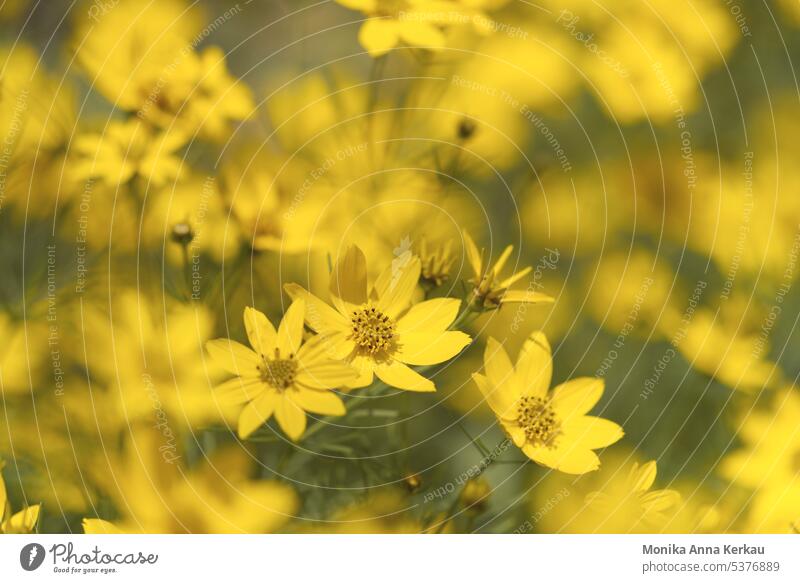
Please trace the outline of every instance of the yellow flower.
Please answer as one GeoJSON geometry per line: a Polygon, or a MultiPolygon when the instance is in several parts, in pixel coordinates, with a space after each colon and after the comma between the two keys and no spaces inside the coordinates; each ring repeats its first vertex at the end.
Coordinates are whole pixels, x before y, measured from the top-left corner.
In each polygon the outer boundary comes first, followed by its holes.
{"type": "Polygon", "coordinates": [[[308,326],[319,333],[329,335],[329,346],[332,353],[352,364],[360,373],[359,378],[349,387],[364,387],[372,383],[374,374],[387,385],[410,391],[427,392],[435,390],[435,384],[412,369],[408,365],[426,366],[442,363],[456,356],[471,340],[466,333],[447,330],[459,314],[460,299],[439,298],[410,305],[421,271],[420,260],[409,253],[397,258],[379,276],[370,291],[368,287],[366,258],[359,247],[350,246],[331,274],[329,292],[335,309],[296,284],[286,284],[285,289],[293,299],[306,299],[305,319],[308,326]]]}
{"type": "Polygon", "coordinates": [[[217,339],[206,344],[209,354],[229,372],[238,376],[217,387],[218,398],[240,403],[248,403],[239,416],[238,433],[243,439],[249,436],[274,414],[279,425],[292,440],[298,440],[306,428],[306,411],[323,415],[344,415],[345,408],[341,400],[331,389],[342,386],[356,378],[355,370],[345,364],[331,359],[327,354],[328,342],[324,336],[315,336],[303,344],[303,320],[306,307],[302,299],[291,303],[277,331],[263,313],[251,308],[245,308],[244,322],[251,349],[237,342],[226,339],[217,339]]]}
{"type": "Polygon", "coordinates": [[[38,519],[40,508],[38,504],[26,508],[16,513],[11,513],[7,498],[5,483],[2,476],[2,471],[6,462],[0,461],[0,533],[5,534],[23,534],[32,532],[36,526],[38,519]]]}
{"type": "Polygon", "coordinates": [[[186,143],[186,136],[176,131],[159,133],[135,118],[124,122],[116,121],[110,122],[102,134],[87,134],[77,137],[73,147],[77,159],[73,168],[76,178],[83,179],[98,178],[111,185],[123,184],[136,176],[141,176],[154,185],[159,186],[178,177],[182,161],[174,153],[186,143]]]}
{"type": "Polygon", "coordinates": [[[338,3],[350,9],[359,11],[369,17],[362,26],[359,32],[359,41],[372,57],[380,57],[399,44],[434,50],[444,48],[446,41],[444,30],[448,25],[472,23],[480,32],[486,32],[490,21],[480,11],[470,7],[474,3],[451,0],[337,0],[338,3]]]}
{"type": "Polygon", "coordinates": [[[743,447],[729,454],[723,459],[720,469],[723,476],[729,480],[751,489],[759,489],[772,484],[783,484],[789,482],[800,474],[800,395],[796,388],[788,388],[776,393],[773,398],[771,410],[748,412],[738,427],[739,437],[743,443],[743,447]]]}
{"type": "Polygon", "coordinates": [[[473,240],[465,230],[463,234],[467,258],[473,270],[474,276],[470,281],[474,286],[473,295],[473,304],[482,309],[494,309],[505,303],[553,303],[554,299],[542,293],[531,289],[523,290],[508,290],[511,286],[531,272],[532,268],[528,266],[504,279],[500,280],[500,273],[511,255],[514,246],[509,245],[504,250],[493,266],[484,265],[482,254],[478,249],[473,240]]]}
{"type": "Polygon", "coordinates": [[[602,491],[588,494],[585,501],[589,512],[597,515],[599,521],[594,532],[615,533],[652,533],[661,531],[669,522],[672,514],[676,512],[681,502],[681,496],[677,491],[666,489],[649,491],[656,479],[657,469],[655,460],[641,465],[634,463],[625,480],[612,479],[602,491]]]}
{"type": "Polygon", "coordinates": [[[432,287],[439,287],[449,279],[451,269],[456,260],[456,256],[452,252],[452,239],[448,239],[445,244],[436,246],[429,246],[427,239],[423,237],[419,245],[418,254],[421,264],[421,281],[432,287]]]}
{"type": "Polygon", "coordinates": [[[551,349],[544,334],[535,331],[521,349],[515,368],[501,344],[492,338],[488,339],[484,359],[486,375],[473,374],[473,378],[506,432],[517,446],[531,459],[539,464],[572,474],[582,474],[597,469],[601,463],[593,450],[613,444],[623,436],[622,428],[612,421],[585,415],[598,401],[602,395],[604,388],[602,379],[578,378],[559,385],[550,394],[549,389],[552,373],[551,349]]]}
{"type": "Polygon", "coordinates": [[[249,453],[235,446],[219,448],[205,461],[187,468],[162,458],[158,432],[140,430],[133,433],[120,452],[113,452],[104,460],[105,472],[98,480],[102,492],[114,503],[121,516],[113,522],[92,518],[83,520],[84,532],[89,534],[154,533],[236,534],[273,532],[281,527],[293,516],[298,506],[297,494],[287,485],[273,480],[251,479],[252,463],[249,453]]]}

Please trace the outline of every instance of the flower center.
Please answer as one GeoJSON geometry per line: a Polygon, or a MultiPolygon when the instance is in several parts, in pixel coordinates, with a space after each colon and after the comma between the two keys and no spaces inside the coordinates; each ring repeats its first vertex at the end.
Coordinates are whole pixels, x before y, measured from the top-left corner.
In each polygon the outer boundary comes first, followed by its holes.
{"type": "Polygon", "coordinates": [[[390,318],[374,307],[368,307],[353,311],[351,318],[352,330],[352,337],[357,346],[372,355],[391,349],[394,336],[394,323],[390,318]]]}
{"type": "Polygon", "coordinates": [[[258,368],[261,372],[262,380],[271,386],[279,390],[283,390],[288,388],[293,384],[297,370],[297,361],[292,357],[287,359],[280,359],[270,360],[264,359],[263,364],[258,368]]]}
{"type": "Polygon", "coordinates": [[[518,410],[518,423],[523,429],[528,440],[536,446],[542,446],[552,447],[556,439],[561,432],[561,424],[554,410],[547,399],[536,397],[524,396],[519,399],[518,410]]]}

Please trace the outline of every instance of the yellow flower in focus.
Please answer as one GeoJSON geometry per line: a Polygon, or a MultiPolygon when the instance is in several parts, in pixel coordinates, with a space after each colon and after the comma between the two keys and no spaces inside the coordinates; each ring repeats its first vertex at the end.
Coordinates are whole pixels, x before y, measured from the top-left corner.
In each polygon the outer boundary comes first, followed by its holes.
{"type": "Polygon", "coordinates": [[[5,464],[4,460],[0,460],[0,534],[24,534],[33,532],[38,520],[40,508],[38,504],[26,508],[16,513],[11,512],[8,502],[5,484],[2,474],[5,464]]]}
{"type": "Polygon", "coordinates": [[[135,118],[124,122],[116,121],[110,122],[102,134],[85,134],[76,138],[73,146],[76,160],[73,166],[73,172],[78,179],[85,180],[94,178],[99,179],[111,185],[124,184],[136,176],[140,176],[155,186],[159,186],[178,177],[182,160],[174,154],[186,143],[186,136],[176,131],[159,133],[135,118]]]}
{"type": "Polygon", "coordinates": [[[585,415],[601,398],[604,388],[603,379],[579,378],[566,382],[549,391],[552,374],[551,348],[546,338],[541,332],[534,332],[521,349],[515,368],[502,345],[493,338],[488,339],[484,357],[485,375],[474,373],[473,378],[507,434],[529,458],[541,465],[571,474],[581,474],[595,470],[601,465],[593,450],[611,445],[623,437],[623,430],[616,423],[600,418],[585,415]]]}
{"type": "Polygon", "coordinates": [[[352,388],[369,386],[375,376],[388,385],[405,390],[423,392],[435,391],[434,383],[409,367],[413,365],[423,366],[439,364],[456,356],[472,339],[465,333],[448,329],[457,317],[461,301],[453,298],[439,298],[410,305],[421,273],[420,261],[408,252],[398,257],[379,275],[372,288],[368,288],[366,259],[360,248],[351,245],[338,262],[331,276],[329,290],[333,308],[298,285],[286,284],[285,290],[293,299],[306,299],[305,319],[308,326],[317,332],[328,336],[332,353],[352,364],[359,372],[359,378],[348,386],[352,388]]]}
{"type": "Polygon", "coordinates": [[[248,403],[239,416],[238,433],[242,439],[246,438],[262,425],[274,414],[279,425],[292,440],[298,440],[306,429],[306,412],[324,415],[343,415],[346,411],[341,399],[332,390],[356,379],[356,372],[344,363],[329,358],[328,338],[320,334],[303,343],[303,322],[306,306],[302,300],[296,300],[288,309],[277,331],[263,313],[249,307],[244,310],[244,321],[251,349],[232,340],[218,339],[207,343],[208,353],[227,371],[238,376],[217,387],[217,398],[238,403],[248,403]]]}
{"type": "Polygon", "coordinates": [[[380,57],[399,44],[414,47],[436,50],[443,48],[446,43],[444,29],[451,25],[472,23],[479,31],[486,32],[490,22],[480,11],[474,8],[474,2],[450,0],[337,0],[338,3],[350,9],[360,11],[368,17],[359,31],[359,41],[372,57],[380,57]]]}
{"type": "Polygon", "coordinates": [[[514,246],[508,245],[493,265],[485,265],[483,261],[483,253],[479,251],[470,235],[464,230],[463,235],[467,258],[473,270],[474,276],[470,281],[474,286],[473,293],[473,302],[479,309],[494,309],[505,303],[553,303],[555,299],[540,292],[529,289],[525,290],[510,290],[509,288],[532,271],[530,265],[504,279],[500,279],[500,274],[512,253],[514,246]]]}
{"type": "Polygon", "coordinates": [[[680,505],[681,497],[677,491],[666,489],[650,491],[656,479],[657,467],[655,460],[641,465],[635,462],[627,475],[624,479],[612,479],[602,491],[589,493],[586,497],[588,512],[596,515],[598,520],[596,529],[592,532],[601,533],[658,533],[669,521],[680,505]]]}

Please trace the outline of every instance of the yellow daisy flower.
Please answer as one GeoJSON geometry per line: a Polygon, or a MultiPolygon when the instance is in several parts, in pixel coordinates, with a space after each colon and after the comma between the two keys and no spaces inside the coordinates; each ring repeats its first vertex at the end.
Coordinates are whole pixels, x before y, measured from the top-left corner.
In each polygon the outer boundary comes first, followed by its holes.
{"type": "Polygon", "coordinates": [[[306,300],[306,324],[315,331],[329,336],[329,349],[337,356],[352,364],[360,372],[359,379],[349,387],[363,387],[371,384],[375,375],[387,385],[410,391],[425,392],[435,391],[434,383],[409,367],[440,364],[456,356],[472,340],[466,333],[447,330],[458,315],[461,301],[453,298],[439,298],[410,305],[421,271],[420,260],[409,253],[395,260],[376,280],[372,289],[368,288],[366,258],[359,247],[351,246],[337,264],[331,276],[329,291],[334,308],[296,284],[289,284],[284,287],[292,298],[306,300]]]}
{"type": "Polygon", "coordinates": [[[98,178],[111,185],[124,184],[135,176],[142,176],[154,185],[159,186],[178,177],[182,161],[174,153],[186,143],[185,135],[177,131],[157,133],[144,123],[136,119],[131,119],[123,122],[117,121],[109,123],[103,133],[82,135],[75,139],[73,151],[77,158],[73,167],[74,175],[81,180],[98,178]]]}
{"type": "Polygon", "coordinates": [[[380,57],[399,44],[435,50],[443,48],[446,43],[444,30],[448,25],[472,23],[477,30],[487,34],[489,20],[480,11],[466,5],[470,3],[448,0],[397,0],[389,2],[382,0],[337,0],[338,3],[350,9],[359,11],[369,17],[362,26],[359,32],[359,41],[372,57],[380,57]]]}
{"type": "Polygon", "coordinates": [[[306,428],[306,412],[324,415],[344,415],[345,408],[341,400],[330,390],[355,380],[356,374],[352,368],[327,356],[328,341],[324,336],[315,336],[303,344],[303,321],[306,305],[302,300],[291,303],[277,331],[264,314],[252,308],[245,308],[244,322],[251,349],[237,342],[227,339],[213,340],[207,343],[207,350],[214,360],[237,377],[217,386],[218,397],[240,403],[248,403],[239,416],[238,433],[242,439],[246,438],[262,425],[274,414],[279,425],[292,440],[298,440],[306,428]]]}
{"type": "Polygon", "coordinates": [[[504,279],[500,279],[500,273],[503,269],[513,250],[513,246],[507,246],[492,267],[483,263],[483,254],[478,248],[466,229],[463,234],[467,258],[474,272],[474,276],[470,281],[474,286],[473,295],[473,304],[482,309],[494,309],[505,303],[553,303],[554,299],[548,295],[530,289],[522,290],[509,290],[510,287],[531,272],[532,268],[528,266],[504,279]]]}
{"type": "Polygon", "coordinates": [[[486,375],[475,373],[473,378],[506,432],[517,446],[532,460],[542,465],[570,474],[582,474],[597,469],[600,464],[594,449],[603,448],[616,442],[624,435],[621,427],[612,421],[585,415],[600,399],[604,388],[602,379],[580,378],[565,382],[548,393],[552,374],[551,348],[543,332],[534,332],[522,347],[515,368],[501,344],[492,338],[488,339],[484,357],[486,375]]]}
{"type": "Polygon", "coordinates": [[[681,501],[680,493],[672,489],[650,490],[655,481],[657,473],[656,461],[650,461],[642,465],[634,463],[625,481],[616,480],[601,492],[591,492],[584,498],[589,510],[604,518],[604,522],[597,526],[596,532],[617,533],[652,533],[662,531],[669,522],[672,515],[677,511],[681,501]]]}
{"type": "Polygon", "coordinates": [[[33,532],[39,517],[40,505],[36,505],[30,506],[16,513],[11,513],[7,498],[7,494],[2,474],[5,462],[0,459],[0,534],[24,534],[33,532]]]}

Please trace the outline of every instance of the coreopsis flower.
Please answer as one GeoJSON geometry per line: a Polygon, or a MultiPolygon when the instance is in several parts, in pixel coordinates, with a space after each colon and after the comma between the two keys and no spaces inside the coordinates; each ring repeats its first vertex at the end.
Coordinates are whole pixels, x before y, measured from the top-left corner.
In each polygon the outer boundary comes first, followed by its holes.
{"type": "Polygon", "coordinates": [[[739,424],[738,431],[743,447],[727,455],[722,461],[720,469],[722,475],[729,480],[752,490],[764,488],[773,484],[782,485],[790,482],[800,474],[800,395],[795,387],[789,387],[774,394],[770,409],[749,411],[739,424]]]}
{"type": "Polygon", "coordinates": [[[182,160],[176,156],[176,151],[186,143],[186,136],[179,131],[159,132],[137,119],[131,119],[126,121],[111,121],[102,133],[94,134],[85,134],[76,138],[73,147],[76,160],[73,166],[73,174],[80,180],[99,179],[110,185],[124,184],[136,176],[141,176],[156,187],[178,177],[182,160]]]}
{"type": "Polygon", "coordinates": [[[5,534],[22,534],[31,533],[36,526],[38,519],[40,508],[38,504],[30,506],[15,513],[11,512],[8,503],[6,490],[2,472],[5,462],[0,459],[0,533],[5,534]]]}
{"type": "Polygon", "coordinates": [[[611,480],[603,491],[591,492],[586,496],[585,501],[589,511],[603,518],[598,524],[596,531],[614,533],[652,533],[662,531],[668,524],[672,515],[677,511],[681,501],[681,496],[677,491],[669,489],[651,490],[657,476],[657,466],[654,460],[641,465],[635,462],[624,480],[611,480]]]}
{"type": "Polygon", "coordinates": [[[397,258],[379,276],[372,287],[368,286],[366,257],[359,247],[351,246],[339,260],[331,276],[329,289],[332,307],[297,284],[286,284],[285,289],[292,298],[306,300],[305,322],[310,328],[327,336],[331,353],[347,361],[359,371],[359,377],[350,387],[362,387],[371,384],[375,375],[387,385],[410,391],[427,392],[436,390],[434,383],[413,370],[409,365],[427,366],[442,363],[456,356],[472,340],[466,333],[448,329],[459,313],[460,299],[439,298],[410,305],[421,271],[420,260],[409,253],[397,258]]]}
{"type": "Polygon", "coordinates": [[[380,57],[396,46],[401,45],[436,50],[442,49],[446,45],[445,29],[455,24],[472,24],[479,32],[486,33],[490,30],[491,22],[480,10],[475,9],[475,3],[456,0],[403,0],[391,2],[380,0],[337,0],[338,3],[348,8],[362,12],[368,18],[361,27],[359,34],[359,41],[372,57],[380,57]]]}
{"type": "Polygon", "coordinates": [[[247,404],[239,416],[238,435],[245,439],[274,415],[282,430],[293,440],[297,441],[306,429],[306,412],[324,415],[344,415],[345,408],[341,400],[332,390],[356,379],[356,372],[346,364],[329,357],[328,339],[318,334],[303,344],[303,321],[306,308],[304,300],[297,300],[290,306],[276,331],[264,314],[253,308],[246,308],[244,314],[245,327],[251,348],[229,339],[217,339],[207,343],[207,349],[212,358],[237,377],[217,386],[218,398],[247,404]]]}
{"type": "Polygon", "coordinates": [[[530,265],[504,279],[500,279],[500,274],[514,249],[512,245],[507,246],[493,265],[484,264],[482,252],[478,249],[470,235],[465,230],[463,233],[466,255],[475,276],[470,281],[473,285],[473,304],[480,309],[494,309],[505,303],[553,303],[554,299],[547,295],[531,289],[523,290],[510,290],[509,288],[532,271],[530,265]]]}
{"type": "Polygon", "coordinates": [[[449,279],[451,269],[456,260],[456,258],[452,251],[452,246],[453,240],[450,239],[442,245],[434,246],[429,245],[427,239],[422,237],[417,254],[420,259],[421,265],[421,281],[426,284],[432,287],[439,287],[449,279]]]}
{"type": "Polygon", "coordinates": [[[493,338],[488,339],[484,357],[485,375],[474,373],[473,378],[500,422],[502,427],[516,445],[531,459],[539,464],[570,474],[581,474],[598,469],[600,462],[594,450],[616,443],[624,435],[621,427],[612,421],[587,415],[602,396],[604,385],[602,379],[580,378],[566,382],[549,391],[552,372],[551,348],[543,333],[535,331],[525,343],[514,366],[502,345],[493,338]]]}

